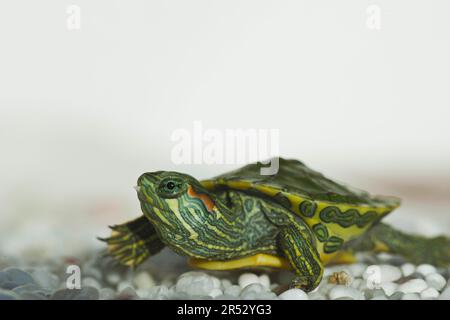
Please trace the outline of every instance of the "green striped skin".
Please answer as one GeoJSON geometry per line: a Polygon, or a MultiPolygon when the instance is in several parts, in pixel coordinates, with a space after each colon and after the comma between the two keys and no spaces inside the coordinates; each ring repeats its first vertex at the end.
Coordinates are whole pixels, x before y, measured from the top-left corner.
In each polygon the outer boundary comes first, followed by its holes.
{"type": "Polygon", "coordinates": [[[122,264],[135,268],[149,257],[159,252],[165,246],[160,240],[154,227],[146,217],[143,216],[119,225],[110,226],[114,235],[108,238],[98,238],[98,239],[107,243],[109,254],[122,264]]]}
{"type": "Polygon", "coordinates": [[[319,255],[315,247],[315,237],[305,223],[278,204],[268,198],[258,198],[244,192],[232,190],[217,191],[213,194],[206,190],[196,179],[184,174],[173,172],[144,173],[138,180],[138,194],[143,212],[155,228],[162,242],[176,252],[189,257],[212,260],[228,260],[263,253],[272,254],[286,257],[299,277],[294,284],[305,290],[310,290],[317,286],[322,276],[322,266],[319,255]],[[167,187],[170,182],[173,186],[171,191],[167,187]]]}
{"type": "Polygon", "coordinates": [[[241,192],[230,192],[219,195],[213,195],[203,188],[199,182],[190,176],[173,172],[144,173],[138,180],[138,195],[143,213],[155,227],[160,238],[164,243],[179,254],[197,258],[226,260],[259,252],[276,253],[276,242],[277,228],[268,220],[257,206],[260,201],[248,196],[241,192]],[[175,198],[164,198],[157,189],[163,180],[175,178],[182,180],[184,184],[184,191],[175,198]],[[232,210],[225,202],[220,200],[221,197],[236,202],[247,202],[247,206],[236,206],[237,210],[232,210]],[[204,195],[212,202],[212,206],[207,207],[201,199],[189,194],[188,188],[192,188],[196,195],[204,195]]]}

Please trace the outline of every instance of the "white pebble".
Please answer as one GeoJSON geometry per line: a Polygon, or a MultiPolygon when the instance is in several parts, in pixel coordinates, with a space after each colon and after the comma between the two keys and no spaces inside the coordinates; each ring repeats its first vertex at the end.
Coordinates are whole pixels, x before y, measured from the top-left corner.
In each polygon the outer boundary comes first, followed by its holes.
{"type": "Polygon", "coordinates": [[[427,283],[422,279],[412,279],[398,286],[398,291],[405,293],[418,293],[424,290],[428,287],[427,283]]]}
{"type": "Polygon", "coordinates": [[[251,284],[256,283],[260,283],[259,278],[258,276],[252,273],[245,273],[241,275],[238,280],[238,284],[243,288],[251,284]]]}
{"type": "Polygon", "coordinates": [[[380,296],[376,296],[370,299],[371,300],[388,300],[387,297],[386,297],[383,295],[378,295],[380,296]]]}
{"type": "Polygon", "coordinates": [[[446,282],[445,278],[441,275],[437,273],[431,273],[426,276],[426,279],[425,279],[429,286],[439,291],[443,289],[445,287],[446,283],[446,282]]]}
{"type": "Polygon", "coordinates": [[[120,282],[121,278],[119,274],[115,273],[111,273],[106,276],[106,281],[112,285],[116,285],[120,282]]]}
{"type": "Polygon", "coordinates": [[[309,295],[308,296],[309,300],[326,300],[326,297],[319,292],[311,292],[307,294],[309,295]]]}
{"type": "Polygon", "coordinates": [[[222,279],[221,282],[221,286],[223,290],[227,289],[228,287],[232,286],[232,284],[230,280],[226,279],[222,279]]]}
{"type": "Polygon", "coordinates": [[[428,276],[427,275],[432,273],[436,273],[436,271],[437,271],[435,267],[429,264],[422,264],[417,267],[416,271],[424,276],[428,276]]]}
{"type": "Polygon", "coordinates": [[[263,274],[259,276],[259,283],[263,286],[268,289],[270,289],[270,279],[268,275],[267,274],[263,274]]]}
{"type": "Polygon", "coordinates": [[[221,284],[220,280],[205,273],[201,272],[189,272],[184,274],[178,278],[175,288],[177,293],[183,293],[193,295],[202,295],[207,296],[215,289],[220,289],[221,284]]]}
{"type": "Polygon", "coordinates": [[[420,300],[420,296],[416,293],[409,293],[405,294],[402,298],[402,300],[420,300]]]}
{"type": "Polygon", "coordinates": [[[440,294],[439,299],[440,300],[450,300],[450,286],[448,287],[440,294]]]}
{"type": "Polygon", "coordinates": [[[350,285],[353,288],[359,288],[363,282],[365,280],[359,279],[354,279],[350,285]]]}
{"type": "Polygon", "coordinates": [[[133,280],[134,285],[139,289],[147,289],[154,286],[156,284],[155,283],[152,277],[146,272],[141,272],[135,276],[133,280]]]}
{"type": "Polygon", "coordinates": [[[367,265],[366,264],[354,263],[356,264],[348,265],[347,267],[353,277],[362,277],[363,274],[367,267],[367,265]]]}
{"type": "Polygon", "coordinates": [[[132,288],[132,286],[129,282],[125,281],[123,281],[119,283],[117,287],[117,291],[119,292],[123,291],[128,288],[132,288]]]}
{"type": "Polygon", "coordinates": [[[162,286],[155,286],[149,289],[148,288],[147,298],[156,300],[157,299],[165,299],[172,293],[171,290],[164,285],[160,285],[162,286]]]}
{"type": "Polygon", "coordinates": [[[225,289],[224,293],[225,295],[229,295],[234,297],[238,297],[240,295],[241,291],[241,287],[237,285],[231,285],[231,286],[225,289]]]}
{"type": "Polygon", "coordinates": [[[281,300],[309,300],[308,296],[303,290],[295,288],[291,289],[290,289],[282,293],[278,296],[281,300]]]}
{"type": "Polygon", "coordinates": [[[253,283],[251,284],[250,284],[244,288],[243,289],[240,295],[241,298],[246,299],[254,299],[260,295],[263,291],[264,292],[268,290],[259,283],[253,283]]]}
{"type": "Polygon", "coordinates": [[[336,285],[330,290],[329,295],[330,299],[335,300],[339,298],[349,297],[355,300],[361,300],[364,298],[363,293],[356,289],[342,285],[336,285]]]}
{"type": "Polygon", "coordinates": [[[385,296],[390,296],[397,291],[398,285],[395,283],[390,282],[386,282],[381,284],[381,288],[384,292],[387,295],[385,296]]]}
{"type": "Polygon", "coordinates": [[[215,288],[209,293],[209,297],[210,296],[214,298],[219,296],[223,294],[222,290],[217,288],[215,288]]]}
{"type": "Polygon", "coordinates": [[[399,268],[389,265],[372,265],[367,267],[363,274],[363,278],[367,280],[372,281],[375,285],[375,283],[394,282],[401,278],[402,274],[399,268]]]}
{"type": "Polygon", "coordinates": [[[439,297],[439,293],[435,288],[431,288],[431,287],[424,290],[420,293],[421,298],[423,299],[432,298],[437,298],[439,297]]]}
{"type": "Polygon", "coordinates": [[[416,266],[410,263],[406,263],[401,266],[401,269],[404,277],[407,277],[413,274],[416,270],[416,266]]]}

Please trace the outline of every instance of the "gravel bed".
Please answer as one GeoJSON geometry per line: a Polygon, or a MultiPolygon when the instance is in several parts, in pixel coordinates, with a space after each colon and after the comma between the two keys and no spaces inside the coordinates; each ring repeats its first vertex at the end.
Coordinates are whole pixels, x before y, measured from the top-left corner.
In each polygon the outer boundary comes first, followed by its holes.
{"type": "Polygon", "coordinates": [[[41,261],[37,258],[24,260],[0,256],[0,300],[17,299],[158,299],[214,299],[233,300],[240,299],[349,300],[408,300],[431,299],[450,300],[450,268],[438,269],[431,265],[422,265],[416,266],[405,262],[399,257],[386,254],[372,255],[359,255],[359,264],[332,266],[325,269],[323,281],[317,289],[308,294],[298,289],[289,289],[289,284],[293,277],[291,272],[261,270],[257,271],[209,272],[188,269],[184,259],[165,249],[163,252],[134,271],[114,264],[111,260],[98,253],[76,258],[72,257],[60,258],[49,261],[41,261]]]}

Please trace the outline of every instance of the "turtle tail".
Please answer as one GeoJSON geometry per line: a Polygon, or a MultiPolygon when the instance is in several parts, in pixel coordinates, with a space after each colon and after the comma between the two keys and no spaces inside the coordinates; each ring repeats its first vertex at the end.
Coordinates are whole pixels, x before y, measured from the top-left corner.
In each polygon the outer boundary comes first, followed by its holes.
{"type": "Polygon", "coordinates": [[[355,249],[360,251],[364,250],[366,251],[370,250],[378,252],[388,252],[401,255],[407,260],[415,264],[421,264],[426,263],[434,265],[438,267],[446,267],[450,266],[450,239],[444,236],[440,236],[429,238],[417,235],[409,234],[403,232],[395,229],[386,224],[381,223],[374,226],[369,232],[366,237],[363,238],[361,242],[356,245],[355,249]]]}
{"type": "Polygon", "coordinates": [[[125,223],[108,227],[112,230],[111,236],[107,238],[98,238],[98,239],[107,243],[107,252],[121,264],[135,268],[140,264],[145,261],[148,257],[157,253],[164,247],[164,245],[159,238],[153,226],[144,215],[140,217],[125,223]]]}

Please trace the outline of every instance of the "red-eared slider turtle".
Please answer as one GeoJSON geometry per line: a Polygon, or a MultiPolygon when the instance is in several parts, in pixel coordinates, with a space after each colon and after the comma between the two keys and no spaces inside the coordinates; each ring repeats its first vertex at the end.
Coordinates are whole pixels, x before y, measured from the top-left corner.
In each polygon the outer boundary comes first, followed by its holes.
{"type": "Polygon", "coordinates": [[[414,263],[431,263],[439,266],[450,265],[450,240],[444,237],[428,239],[400,232],[379,221],[400,205],[399,199],[392,197],[372,196],[363,191],[355,190],[333,181],[306,166],[301,161],[280,159],[278,173],[274,175],[260,175],[261,164],[251,164],[229,173],[201,182],[186,174],[164,171],[145,173],[139,177],[137,190],[142,210],[144,215],[132,221],[111,227],[113,231],[111,237],[106,239],[109,253],[123,264],[134,267],[167,246],[176,252],[190,258],[190,264],[199,268],[220,270],[250,267],[267,267],[292,268],[298,276],[293,285],[307,291],[314,289],[322,278],[324,264],[353,262],[352,253],[359,250],[387,251],[400,254],[414,263]]]}

